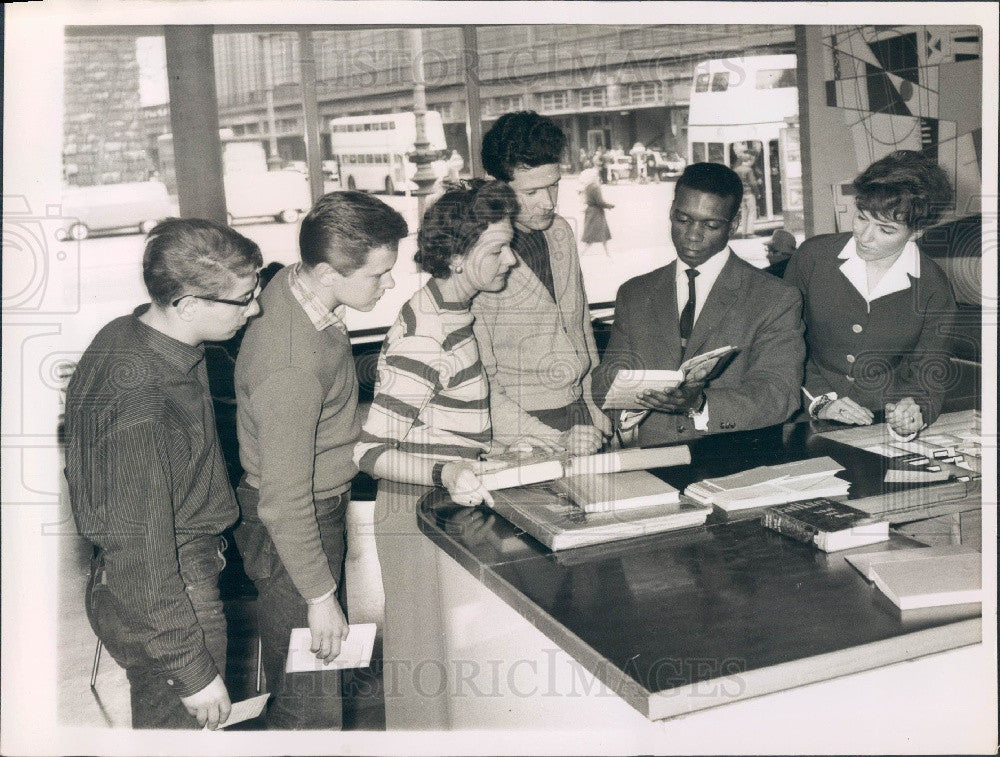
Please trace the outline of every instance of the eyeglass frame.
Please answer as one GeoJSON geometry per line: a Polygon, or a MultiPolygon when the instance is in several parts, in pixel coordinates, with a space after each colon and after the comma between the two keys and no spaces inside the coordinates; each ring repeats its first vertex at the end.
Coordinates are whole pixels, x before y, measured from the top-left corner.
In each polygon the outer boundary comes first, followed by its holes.
{"type": "Polygon", "coordinates": [[[232,305],[243,308],[248,307],[256,299],[261,280],[260,272],[258,270],[253,288],[245,297],[243,301],[196,294],[185,294],[171,301],[171,306],[175,308],[181,300],[187,297],[191,297],[207,301],[232,305]]]}

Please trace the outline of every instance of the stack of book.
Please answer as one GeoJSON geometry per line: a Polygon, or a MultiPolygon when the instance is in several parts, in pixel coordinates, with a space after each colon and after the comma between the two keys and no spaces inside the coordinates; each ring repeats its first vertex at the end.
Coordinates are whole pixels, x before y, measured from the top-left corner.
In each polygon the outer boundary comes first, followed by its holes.
{"type": "Polygon", "coordinates": [[[765,527],[802,542],[811,544],[825,552],[833,552],[889,540],[889,523],[843,503],[824,498],[817,498],[809,500],[785,504],[770,508],[765,511],[761,522],[765,527]]]}
{"type": "Polygon", "coordinates": [[[505,469],[484,474],[481,478],[494,497],[494,510],[513,524],[553,550],[557,550],[630,538],[704,523],[711,507],[682,501],[678,490],[645,470],[689,463],[691,454],[686,446],[638,449],[557,460],[522,459],[505,469]]]}
{"type": "Polygon", "coordinates": [[[982,581],[981,554],[967,547],[950,546],[899,550],[848,556],[847,560],[869,580],[901,611],[955,605],[982,603],[982,581]]]}
{"type": "MultiPolygon", "coordinates": [[[[615,499],[603,501],[589,492],[574,494],[566,479],[494,492],[494,510],[518,528],[532,536],[553,551],[625,539],[703,524],[712,507],[680,500],[676,489],[645,472],[639,472],[643,474],[629,483],[621,481],[607,485],[615,499]]],[[[630,474],[617,474],[614,478],[630,474]]]]}
{"type": "Polygon", "coordinates": [[[684,491],[685,495],[701,503],[714,505],[727,512],[773,505],[819,497],[846,496],[850,482],[836,476],[844,468],[827,456],[771,466],[764,466],[728,476],[714,479],[707,479],[689,486],[684,491]]]}

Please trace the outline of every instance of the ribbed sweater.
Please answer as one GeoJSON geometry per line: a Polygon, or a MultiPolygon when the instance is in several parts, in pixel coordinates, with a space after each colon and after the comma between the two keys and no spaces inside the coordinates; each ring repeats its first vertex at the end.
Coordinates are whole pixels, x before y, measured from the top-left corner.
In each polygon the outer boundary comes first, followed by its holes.
{"type": "Polygon", "coordinates": [[[258,513],[243,513],[243,518],[257,518],[265,524],[283,563],[297,589],[306,600],[322,595],[337,585],[325,559],[319,535],[314,501],[346,492],[357,471],[351,455],[360,432],[357,377],[348,337],[333,325],[318,331],[290,290],[287,269],[278,273],[261,295],[262,315],[250,322],[236,364],[237,424],[241,460],[249,484],[260,490],[258,513]]]}

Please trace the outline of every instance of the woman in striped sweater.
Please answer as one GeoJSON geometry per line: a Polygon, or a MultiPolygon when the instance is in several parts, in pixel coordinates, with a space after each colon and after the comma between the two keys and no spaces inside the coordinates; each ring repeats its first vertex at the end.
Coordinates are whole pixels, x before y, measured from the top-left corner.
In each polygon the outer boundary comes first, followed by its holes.
{"type": "Polygon", "coordinates": [[[379,358],[374,400],[353,456],[360,469],[375,477],[410,483],[443,486],[457,504],[474,505],[493,501],[478,477],[488,465],[479,459],[492,445],[488,382],[472,330],[473,318],[468,306],[480,291],[501,291],[517,261],[510,247],[517,204],[513,190],[499,182],[477,182],[468,189],[454,189],[441,196],[424,214],[415,260],[432,278],[407,301],[387,335],[379,358]]]}

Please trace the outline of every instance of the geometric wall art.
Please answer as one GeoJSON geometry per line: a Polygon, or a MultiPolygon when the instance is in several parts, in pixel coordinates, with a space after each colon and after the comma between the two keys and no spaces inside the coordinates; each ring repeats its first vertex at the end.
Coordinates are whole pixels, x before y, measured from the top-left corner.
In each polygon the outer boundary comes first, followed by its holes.
{"type": "Polygon", "coordinates": [[[979,26],[824,26],[823,43],[826,106],[840,110],[852,138],[858,172],[896,149],[920,150],[944,168],[956,192],[954,212],[960,216],[981,210],[977,205],[981,188],[981,117],[982,35],[979,26]]]}

